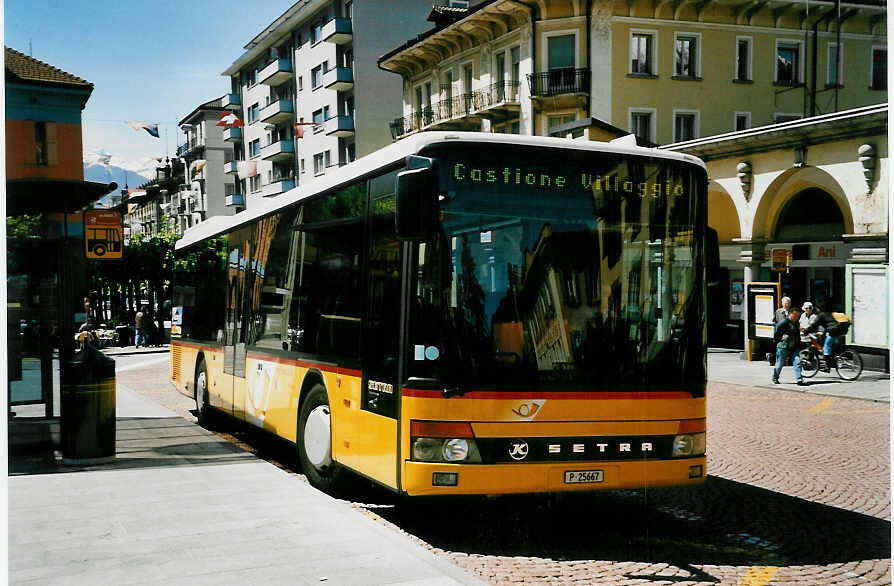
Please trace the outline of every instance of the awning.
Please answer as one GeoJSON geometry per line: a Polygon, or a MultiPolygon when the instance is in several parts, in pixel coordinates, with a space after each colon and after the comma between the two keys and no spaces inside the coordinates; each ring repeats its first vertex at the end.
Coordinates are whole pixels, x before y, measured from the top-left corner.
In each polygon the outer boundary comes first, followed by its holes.
{"type": "Polygon", "coordinates": [[[74,212],[86,208],[111,191],[117,189],[117,183],[99,183],[86,181],[36,178],[10,180],[6,182],[6,216],[16,216],[25,214],[74,212]]]}

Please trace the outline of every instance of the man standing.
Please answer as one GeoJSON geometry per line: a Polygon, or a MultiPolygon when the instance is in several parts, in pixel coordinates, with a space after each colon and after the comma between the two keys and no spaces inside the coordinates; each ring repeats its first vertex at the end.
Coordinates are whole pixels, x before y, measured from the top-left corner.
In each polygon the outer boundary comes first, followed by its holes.
{"type": "Polygon", "coordinates": [[[145,339],[144,324],[146,318],[145,313],[146,307],[144,306],[135,314],[135,344],[136,348],[139,348],[142,342],[144,346],[149,346],[145,339]]]}
{"type": "Polygon", "coordinates": [[[774,322],[777,324],[788,319],[788,315],[791,307],[791,297],[784,296],[781,300],[781,307],[776,310],[774,318],[774,322]]]}
{"type": "Polygon", "coordinates": [[[774,332],[774,340],[776,344],[776,356],[772,382],[779,385],[779,376],[782,368],[791,357],[797,383],[800,387],[805,384],[802,377],[800,358],[798,354],[798,343],[800,339],[800,327],[799,320],[801,311],[797,308],[790,308],[787,318],[777,323],[774,332]]]}

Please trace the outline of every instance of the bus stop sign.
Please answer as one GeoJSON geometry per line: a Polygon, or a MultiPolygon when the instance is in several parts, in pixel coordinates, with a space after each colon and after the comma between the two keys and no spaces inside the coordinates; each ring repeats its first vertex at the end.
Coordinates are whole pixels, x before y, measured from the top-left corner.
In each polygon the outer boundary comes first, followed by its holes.
{"type": "Polygon", "coordinates": [[[86,259],[115,260],[123,259],[123,243],[122,239],[123,229],[123,223],[121,214],[115,211],[99,210],[93,210],[84,212],[84,235],[86,259]]]}

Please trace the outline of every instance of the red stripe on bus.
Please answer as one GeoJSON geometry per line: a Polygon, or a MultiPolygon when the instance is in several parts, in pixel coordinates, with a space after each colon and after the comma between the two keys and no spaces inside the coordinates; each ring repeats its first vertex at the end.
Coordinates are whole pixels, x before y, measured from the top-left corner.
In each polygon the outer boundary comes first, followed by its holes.
{"type": "MultiPolygon", "coordinates": [[[[597,399],[613,400],[630,399],[636,400],[653,399],[674,399],[693,398],[689,392],[570,392],[564,391],[512,392],[471,391],[461,395],[454,395],[450,399],[546,399],[576,399],[581,400],[586,399],[590,400],[597,399]]],[[[402,393],[403,397],[426,398],[443,398],[443,392],[436,390],[403,389],[402,393]]]]}

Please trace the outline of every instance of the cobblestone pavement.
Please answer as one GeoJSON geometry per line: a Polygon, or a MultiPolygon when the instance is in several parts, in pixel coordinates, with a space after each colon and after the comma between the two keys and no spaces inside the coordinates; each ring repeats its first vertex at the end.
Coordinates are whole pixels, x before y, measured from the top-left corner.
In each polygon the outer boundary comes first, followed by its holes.
{"type": "MultiPolygon", "coordinates": [[[[889,415],[888,404],[718,383],[709,384],[709,478],[704,486],[692,489],[659,489],[541,497],[504,497],[489,499],[444,499],[403,502],[384,492],[358,483],[353,506],[492,584],[632,584],[843,585],[891,584],[890,465],[889,415]]],[[[122,371],[119,381],[194,421],[192,401],[180,395],[168,384],[166,367],[122,371]]],[[[293,452],[250,432],[238,431],[223,436],[292,472],[299,471],[293,452]]]]}

